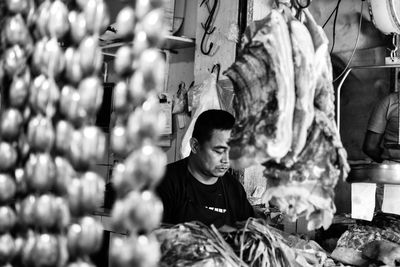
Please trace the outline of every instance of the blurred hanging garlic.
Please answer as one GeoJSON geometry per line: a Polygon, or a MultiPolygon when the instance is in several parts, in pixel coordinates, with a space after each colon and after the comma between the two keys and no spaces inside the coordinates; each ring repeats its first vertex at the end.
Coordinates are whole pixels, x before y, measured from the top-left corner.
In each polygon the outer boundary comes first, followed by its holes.
{"type": "Polygon", "coordinates": [[[103,93],[102,83],[98,78],[103,60],[97,37],[109,25],[109,16],[104,0],[75,1],[47,0],[40,1],[26,0],[5,0],[5,6],[0,5],[0,13],[5,14],[4,25],[0,32],[0,87],[1,91],[0,142],[0,264],[6,266],[93,266],[87,255],[96,251],[102,244],[102,224],[89,216],[99,206],[103,198],[104,180],[101,176],[91,171],[93,164],[102,159],[106,149],[106,142],[104,133],[92,124],[102,101],[103,93]]]}
{"type": "Polygon", "coordinates": [[[164,169],[167,162],[166,155],[156,144],[165,124],[165,119],[160,111],[158,94],[163,91],[164,81],[164,60],[157,47],[162,43],[165,30],[163,23],[163,1],[145,0],[135,2],[134,7],[126,7],[118,14],[116,26],[123,38],[133,38],[132,46],[121,46],[117,52],[114,63],[116,71],[120,78],[114,90],[114,104],[116,116],[116,123],[111,132],[110,142],[113,152],[125,158],[124,162],[117,164],[113,171],[113,184],[117,194],[117,200],[112,211],[112,218],[114,226],[122,231],[130,233],[126,240],[116,239],[110,245],[110,255],[113,266],[121,267],[134,266],[157,266],[160,255],[160,249],[157,240],[152,236],[151,231],[160,224],[163,210],[162,202],[155,194],[153,190],[164,174],[164,169]]]}

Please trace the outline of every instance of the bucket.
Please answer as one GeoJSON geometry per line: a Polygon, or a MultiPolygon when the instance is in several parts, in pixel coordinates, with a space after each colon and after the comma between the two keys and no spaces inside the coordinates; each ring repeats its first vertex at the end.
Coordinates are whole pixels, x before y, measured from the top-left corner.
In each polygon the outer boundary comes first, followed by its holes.
{"type": "Polygon", "coordinates": [[[369,6],[369,11],[371,19],[375,26],[377,28],[383,33],[387,35],[393,33],[400,34],[400,0],[368,0],[369,6]]]}

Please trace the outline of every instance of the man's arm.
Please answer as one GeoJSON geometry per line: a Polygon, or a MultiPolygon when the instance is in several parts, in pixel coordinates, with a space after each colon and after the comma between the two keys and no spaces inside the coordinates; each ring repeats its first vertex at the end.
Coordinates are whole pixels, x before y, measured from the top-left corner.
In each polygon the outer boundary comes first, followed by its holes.
{"type": "Polygon", "coordinates": [[[367,127],[367,133],[366,133],[363,145],[363,152],[375,161],[381,163],[383,160],[381,156],[382,154],[382,149],[381,145],[384,133],[386,129],[387,121],[387,116],[390,104],[394,95],[390,94],[392,95],[388,95],[378,102],[374,108],[370,116],[367,127]]]}
{"type": "Polygon", "coordinates": [[[255,212],[247,197],[247,195],[242,184],[239,182],[238,181],[240,193],[240,199],[242,200],[239,202],[243,204],[242,209],[241,218],[239,218],[239,221],[248,219],[250,217],[255,217],[255,212]]]}
{"type": "Polygon", "coordinates": [[[363,145],[363,152],[366,154],[375,161],[379,163],[381,163],[383,160],[381,156],[382,154],[381,142],[383,137],[383,134],[373,132],[373,131],[368,130],[365,136],[364,142],[363,145]]]}

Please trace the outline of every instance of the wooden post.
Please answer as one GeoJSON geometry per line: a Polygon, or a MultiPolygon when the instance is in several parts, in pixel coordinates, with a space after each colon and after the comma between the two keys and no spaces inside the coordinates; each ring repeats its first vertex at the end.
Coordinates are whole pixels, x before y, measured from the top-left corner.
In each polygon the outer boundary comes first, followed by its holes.
{"type": "Polygon", "coordinates": [[[239,0],[205,0],[204,4],[201,7],[200,5],[203,0],[198,1],[197,14],[196,37],[195,60],[194,76],[195,76],[195,85],[202,83],[208,76],[214,64],[219,63],[221,66],[221,74],[226,69],[234,62],[236,54],[236,43],[238,36],[238,12],[239,0]],[[212,20],[211,27],[215,26],[214,32],[206,37],[203,43],[204,50],[208,50],[211,41],[214,44],[209,55],[204,55],[201,51],[201,41],[204,34],[204,30],[201,24],[205,24],[210,13],[207,7],[207,2],[210,9],[214,6],[215,1],[219,1],[212,20]]]}

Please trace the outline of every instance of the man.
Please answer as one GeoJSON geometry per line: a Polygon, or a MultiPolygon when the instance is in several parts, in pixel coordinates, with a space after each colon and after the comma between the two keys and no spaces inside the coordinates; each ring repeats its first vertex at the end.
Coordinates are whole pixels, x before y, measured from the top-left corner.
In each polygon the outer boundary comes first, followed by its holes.
{"type": "MultiPolygon", "coordinates": [[[[393,92],[388,95],[379,101],[372,112],[369,119],[366,133],[363,145],[363,149],[364,153],[377,163],[391,164],[400,162],[400,146],[398,145],[399,131],[399,99],[398,92],[393,92]]],[[[383,184],[377,184],[375,199],[376,205],[375,211],[380,211],[382,207],[384,188],[383,184]]]]}
{"type": "Polygon", "coordinates": [[[376,162],[380,163],[386,160],[400,162],[400,150],[398,145],[398,137],[399,133],[398,120],[399,122],[398,113],[399,104],[398,97],[398,93],[395,92],[388,95],[378,102],[370,116],[368,123],[367,130],[363,145],[363,151],[376,162]]]}
{"type": "Polygon", "coordinates": [[[241,221],[253,216],[253,209],[248,201],[243,186],[229,172],[229,149],[228,142],[235,118],[229,113],[221,110],[209,110],[204,112],[197,118],[190,143],[191,152],[188,157],[168,165],[165,177],[156,190],[164,203],[164,211],[163,222],[175,224],[190,221],[200,221],[207,225],[213,224],[217,227],[225,225],[234,225],[236,221],[241,221]]]}

